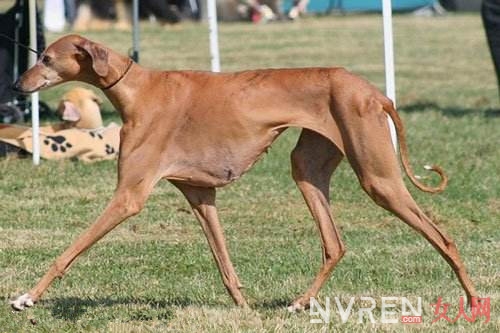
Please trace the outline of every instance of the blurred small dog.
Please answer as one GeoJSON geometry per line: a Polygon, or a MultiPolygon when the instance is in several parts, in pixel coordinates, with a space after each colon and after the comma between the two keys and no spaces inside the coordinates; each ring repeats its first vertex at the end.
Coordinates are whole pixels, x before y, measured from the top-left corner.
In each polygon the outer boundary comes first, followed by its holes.
{"type": "MultiPolygon", "coordinates": [[[[40,156],[47,160],[72,159],[84,162],[91,162],[116,159],[119,149],[121,127],[114,123],[104,127],[100,112],[101,98],[91,90],[79,87],[71,90],[62,97],[56,112],[62,121],[56,122],[39,128],[40,156]]],[[[14,154],[23,157],[33,153],[33,132],[31,127],[18,125],[0,125],[0,157],[14,154]]]]}
{"type": "Polygon", "coordinates": [[[101,98],[93,91],[85,88],[77,87],[64,94],[60,102],[56,112],[63,122],[53,126],[57,126],[57,130],[61,130],[70,128],[89,129],[98,129],[103,127],[103,123],[100,111],[101,98]]]}

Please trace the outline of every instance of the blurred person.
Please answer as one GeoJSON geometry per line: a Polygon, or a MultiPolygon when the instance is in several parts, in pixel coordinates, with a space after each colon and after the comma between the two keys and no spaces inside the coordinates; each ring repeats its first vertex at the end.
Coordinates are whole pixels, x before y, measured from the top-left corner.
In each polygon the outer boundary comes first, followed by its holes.
{"type": "Polygon", "coordinates": [[[483,24],[485,29],[490,51],[496,72],[497,80],[499,87],[499,93],[500,91],[500,0],[483,0],[481,9],[483,24]]]}
{"type": "Polygon", "coordinates": [[[111,18],[112,19],[116,19],[116,14],[115,1],[113,0],[90,0],[90,6],[92,10],[92,11],[98,18],[105,19],[111,18]]]}
{"type": "MultiPolygon", "coordinates": [[[[74,31],[99,30],[106,30],[112,28],[120,30],[131,30],[131,4],[132,0],[80,0],[76,1],[77,15],[73,25],[74,31]]],[[[184,5],[184,0],[141,0],[139,3],[139,14],[142,19],[153,17],[161,24],[172,24],[180,22],[182,17],[177,7],[180,4],[184,5]]],[[[196,2],[198,0],[191,0],[196,2]]]]}
{"type": "Polygon", "coordinates": [[[72,28],[76,31],[99,30],[106,30],[113,27],[113,21],[117,18],[114,0],[103,0],[99,1],[95,0],[80,0],[76,2],[76,15],[72,23],[72,28]]]}
{"type": "Polygon", "coordinates": [[[65,13],[65,17],[67,22],[70,26],[72,26],[76,18],[77,14],[77,7],[76,0],[64,0],[65,13]]]}
{"type": "MultiPolygon", "coordinates": [[[[163,0],[143,0],[139,2],[139,11],[142,18],[147,18],[152,15],[162,24],[168,23],[173,24],[181,22],[181,15],[179,10],[177,6],[169,3],[171,1],[163,0]]],[[[183,4],[182,0],[177,2],[180,4],[183,4]]]]}

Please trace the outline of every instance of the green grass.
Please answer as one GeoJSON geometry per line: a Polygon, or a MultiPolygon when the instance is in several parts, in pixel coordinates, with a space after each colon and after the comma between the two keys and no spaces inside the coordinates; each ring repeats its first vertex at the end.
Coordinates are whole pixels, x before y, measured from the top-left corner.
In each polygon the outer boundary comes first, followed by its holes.
{"type": "MultiPolygon", "coordinates": [[[[398,105],[407,129],[412,162],[417,171],[422,164],[440,163],[451,177],[449,187],[443,194],[431,196],[410,188],[419,204],[455,240],[480,295],[491,297],[491,320],[489,324],[460,322],[452,324],[442,321],[430,324],[434,317],[432,306],[439,296],[452,305],[449,316],[457,314],[458,297],[463,293],[450,268],[426,241],[393,216],[374,205],[362,191],[347,163],[342,163],[331,182],[333,212],[348,251],[321,292],[321,298],[342,296],[345,304],[350,297],[371,296],[380,301],[381,296],[423,297],[424,325],[380,324],[380,312],[375,312],[378,324],[357,323],[357,311],[361,303],[357,302],[349,322],[342,325],[336,311],[330,325],[311,324],[309,313],[287,314],[285,306],[308,287],[321,262],[320,242],[316,228],[290,176],[289,155],[299,131],[285,132],[262,161],[240,181],[219,191],[218,205],[232,258],[252,309],[244,310],[234,307],[221,282],[204,236],[180,193],[165,181],[158,185],[142,213],[118,227],[77,261],[65,278],[54,283],[37,307],[21,313],[11,313],[6,300],[28,290],[78,234],[98,216],[113,193],[116,176],[115,161],[86,165],[67,161],[43,163],[35,169],[29,160],[0,160],[0,300],[0,332],[363,332],[370,331],[397,332],[423,329],[434,332],[500,332],[500,260],[498,256],[500,249],[500,186],[497,179],[500,166],[500,118],[496,82],[480,19],[477,15],[451,15],[439,18],[394,17],[398,105]]],[[[244,24],[221,24],[220,29],[222,68],[226,71],[265,67],[344,66],[384,88],[381,18],[377,15],[310,18],[296,23],[256,26],[244,24]]],[[[151,67],[171,69],[209,69],[210,62],[206,26],[188,23],[177,29],[143,26],[141,64],[151,67]]],[[[87,36],[127,53],[131,35],[120,32],[88,33],[87,36]]],[[[42,93],[42,99],[54,105],[72,83],[42,93]]],[[[104,106],[107,121],[118,120],[109,103],[104,106]]],[[[48,34],[49,41],[59,37],[48,34]]]]}

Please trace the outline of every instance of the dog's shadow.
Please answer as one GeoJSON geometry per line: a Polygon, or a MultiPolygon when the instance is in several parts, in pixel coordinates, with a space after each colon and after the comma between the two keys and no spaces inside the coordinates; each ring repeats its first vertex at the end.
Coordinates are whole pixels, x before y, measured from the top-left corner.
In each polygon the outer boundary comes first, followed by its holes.
{"type": "MultiPolygon", "coordinates": [[[[103,298],[84,299],[75,297],[66,297],[50,299],[45,301],[47,307],[51,308],[52,315],[57,318],[69,321],[76,321],[79,319],[92,308],[103,308],[116,306],[141,305],[141,310],[133,311],[129,315],[129,320],[139,320],[143,321],[152,320],[160,320],[167,321],[171,320],[174,316],[175,307],[202,306],[227,307],[234,307],[235,305],[226,302],[222,303],[218,302],[207,302],[199,301],[188,298],[174,298],[165,300],[161,300],[149,298],[139,298],[123,297],[111,298],[107,297],[103,298]]],[[[270,310],[285,309],[290,303],[290,299],[272,299],[250,305],[250,307],[256,310],[270,310]]]]}
{"type": "Polygon", "coordinates": [[[51,309],[52,315],[56,318],[72,321],[76,321],[92,308],[104,308],[116,306],[139,305],[141,310],[131,311],[128,315],[130,316],[129,320],[139,320],[143,321],[152,320],[169,320],[173,318],[174,314],[174,307],[185,307],[199,304],[195,301],[190,299],[183,299],[179,298],[173,299],[163,300],[144,298],[137,298],[121,297],[111,298],[107,297],[103,298],[89,298],[65,297],[50,299],[45,301],[47,307],[51,309]]]}
{"type": "Polygon", "coordinates": [[[250,306],[254,308],[254,309],[273,310],[285,309],[291,304],[292,298],[288,298],[286,299],[275,299],[267,300],[256,303],[250,306]]]}

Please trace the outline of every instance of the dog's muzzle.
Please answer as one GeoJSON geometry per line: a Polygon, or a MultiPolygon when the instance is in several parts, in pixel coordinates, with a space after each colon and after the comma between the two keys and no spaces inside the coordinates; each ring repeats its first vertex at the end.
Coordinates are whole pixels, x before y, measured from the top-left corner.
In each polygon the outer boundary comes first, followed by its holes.
{"type": "Polygon", "coordinates": [[[19,79],[15,81],[10,87],[11,90],[16,93],[22,94],[26,93],[21,87],[20,81],[19,79]]]}
{"type": "Polygon", "coordinates": [[[44,86],[45,86],[45,84],[40,87],[29,91],[24,89],[23,89],[19,78],[17,81],[13,83],[10,87],[11,91],[15,92],[17,94],[21,94],[25,95],[30,94],[39,90],[44,86]]]}

